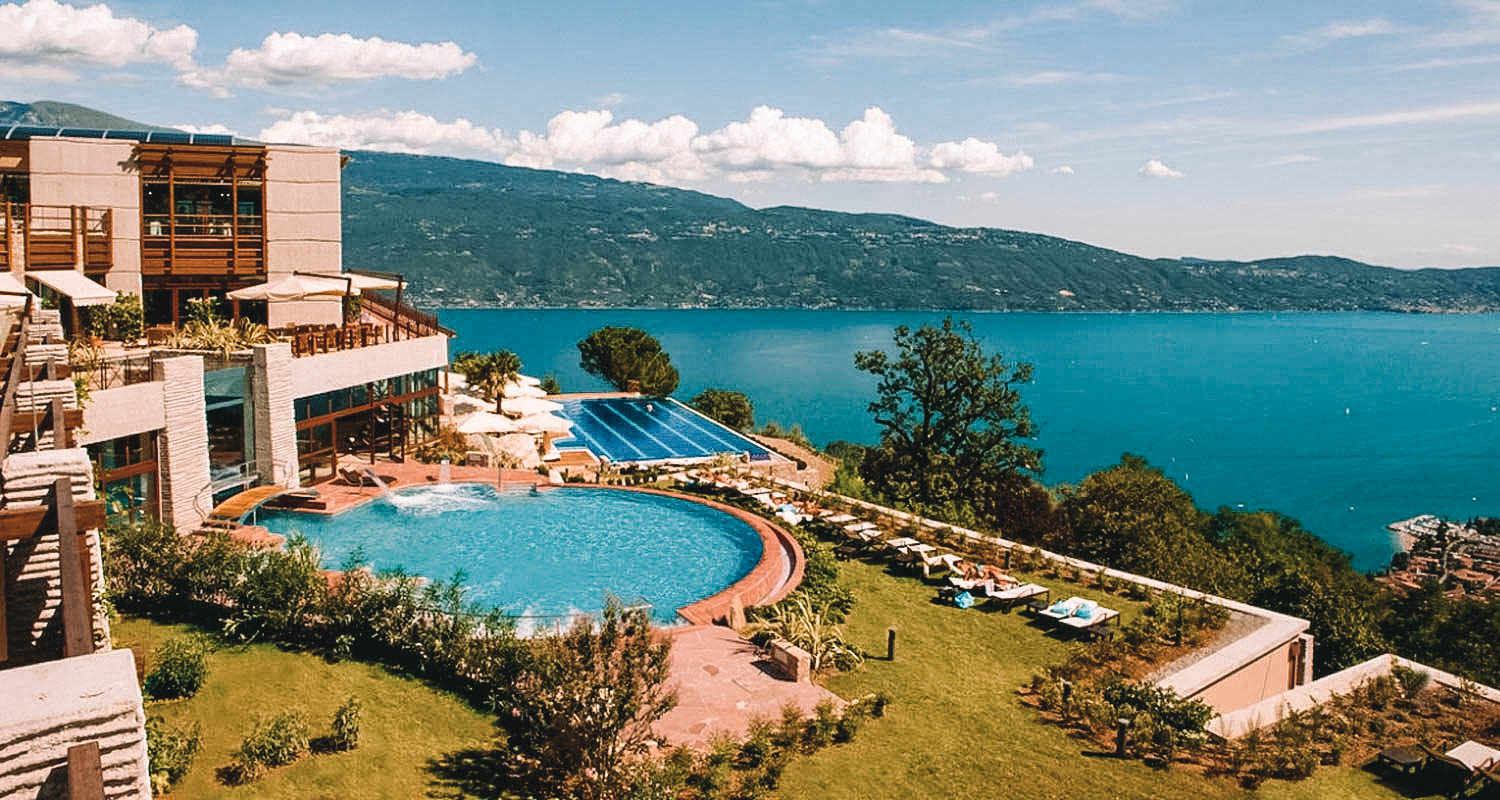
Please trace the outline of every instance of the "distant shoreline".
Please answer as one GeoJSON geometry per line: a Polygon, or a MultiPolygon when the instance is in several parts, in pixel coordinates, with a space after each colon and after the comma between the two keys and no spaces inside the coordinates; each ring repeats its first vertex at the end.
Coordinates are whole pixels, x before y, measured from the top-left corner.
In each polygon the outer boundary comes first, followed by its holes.
{"type": "Polygon", "coordinates": [[[856,307],[852,306],[822,307],[792,306],[600,306],[564,305],[445,305],[422,302],[419,307],[435,311],[642,311],[811,312],[887,313],[1087,315],[1243,315],[1298,314],[1340,315],[1353,314],[1386,314],[1394,316],[1473,316],[1500,315],[1500,309],[1463,311],[1459,310],[1330,309],[1165,309],[1143,310],[1093,309],[997,309],[856,307]]]}

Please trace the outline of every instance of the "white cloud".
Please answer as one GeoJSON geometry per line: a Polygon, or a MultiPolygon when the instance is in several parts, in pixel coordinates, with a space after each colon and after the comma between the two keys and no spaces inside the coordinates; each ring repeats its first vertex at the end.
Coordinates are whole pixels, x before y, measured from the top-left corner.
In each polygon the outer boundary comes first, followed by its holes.
{"type": "Polygon", "coordinates": [[[594,104],[601,107],[611,107],[620,105],[626,102],[629,98],[624,92],[609,92],[594,99],[594,104]]]}
{"type": "Polygon", "coordinates": [[[511,152],[515,145],[498,130],[487,129],[462,118],[449,122],[442,122],[429,115],[413,111],[390,112],[384,111],[347,115],[322,115],[314,111],[297,111],[261,130],[258,138],[263,141],[299,143],[353,149],[366,149],[408,153],[467,156],[498,160],[511,152]]]}
{"type": "Polygon", "coordinates": [[[1491,100],[1481,102],[1359,115],[1326,118],[1288,126],[1285,132],[1293,134],[1320,133],[1350,129],[1444,122],[1500,116],[1500,101],[1491,100]]]}
{"type": "Polygon", "coordinates": [[[235,131],[224,125],[216,123],[210,124],[178,124],[168,126],[185,132],[197,134],[228,135],[232,136],[237,135],[235,131]]]}
{"type": "Polygon", "coordinates": [[[73,80],[77,75],[77,67],[85,65],[123,66],[128,64],[159,63],[182,69],[191,66],[198,33],[188,25],[160,28],[140,19],[118,16],[106,5],[79,7],[61,4],[53,0],[29,0],[23,4],[0,4],[0,69],[8,78],[43,81],[73,80]]]}
{"type": "Polygon", "coordinates": [[[336,83],[396,77],[412,80],[435,80],[459,74],[475,64],[478,58],[452,41],[414,44],[386,40],[378,37],[357,38],[348,34],[326,33],[311,37],[293,32],[268,34],[256,49],[235,48],[222,65],[214,68],[196,67],[185,69],[179,78],[183,84],[200,88],[209,88],[222,95],[232,87],[265,89],[304,85],[323,86],[336,83]]]}
{"type": "Polygon", "coordinates": [[[1184,176],[1184,173],[1176,169],[1170,167],[1158,159],[1152,159],[1147,162],[1139,169],[1137,174],[1142,177],[1153,178],[1179,178],[1184,176]]]}
{"type": "Polygon", "coordinates": [[[981,85],[994,85],[1012,88],[1027,88],[1049,86],[1072,83],[1100,83],[1113,81],[1119,77],[1112,73],[1093,73],[1069,70],[1045,70],[1025,74],[975,80],[970,83],[981,85]]]}
{"type": "Polygon", "coordinates": [[[714,177],[737,183],[762,182],[777,177],[822,181],[946,183],[950,171],[1002,176],[1032,167],[1032,159],[1022,151],[1006,156],[995,143],[971,138],[924,148],[898,132],[890,115],[874,106],[836,132],[820,119],[788,116],[781,110],[761,105],[746,118],[706,133],[692,120],[679,114],[652,122],[633,119],[617,120],[610,110],[566,110],[554,116],[542,132],[521,131],[514,136],[461,119],[446,122],[416,111],[324,115],[310,109],[286,114],[260,131],[259,139],[361,149],[476,157],[516,166],[579,170],[610,177],[681,185],[714,177]]]}
{"type": "Polygon", "coordinates": [[[1075,169],[1069,165],[1060,165],[1049,170],[1049,174],[1064,175],[1075,175],[1075,169]]]}
{"type": "Polygon", "coordinates": [[[935,145],[929,159],[929,164],[936,169],[954,169],[966,172],[1003,176],[1031,168],[1034,160],[1023,151],[1018,150],[1014,155],[1006,156],[996,143],[970,137],[960,142],[945,142],[935,145]]]}
{"type": "Polygon", "coordinates": [[[1399,33],[1401,29],[1381,16],[1363,20],[1350,20],[1333,22],[1315,30],[1286,36],[1286,40],[1295,46],[1307,48],[1315,48],[1343,40],[1388,35],[1399,33]]]}
{"type": "Polygon", "coordinates": [[[615,125],[612,113],[606,110],[570,111],[560,112],[549,121],[545,134],[522,131],[517,137],[515,149],[503,160],[509,165],[551,169],[559,162],[597,167],[589,171],[626,180],[646,180],[656,182],[675,182],[700,179],[706,175],[706,168],[690,148],[698,132],[698,124],[678,114],[650,124],[629,118],[615,125]]]}
{"type": "Polygon", "coordinates": [[[1307,163],[1311,163],[1321,161],[1320,157],[1304,154],[1292,154],[1271,159],[1263,163],[1265,167],[1276,167],[1307,163]]]}
{"type": "Polygon", "coordinates": [[[979,194],[979,200],[989,202],[997,200],[999,196],[998,193],[991,191],[987,191],[979,194]]]}
{"type": "Polygon", "coordinates": [[[1093,8],[1104,11],[1122,17],[1134,19],[1142,19],[1157,15],[1173,7],[1175,3],[1170,0],[1088,0],[1087,5],[1093,8]]]}
{"type": "Polygon", "coordinates": [[[1440,249],[1446,252],[1462,255],[1476,255],[1480,252],[1480,248],[1470,244],[1458,243],[1447,243],[1442,245],[1440,249]]]}

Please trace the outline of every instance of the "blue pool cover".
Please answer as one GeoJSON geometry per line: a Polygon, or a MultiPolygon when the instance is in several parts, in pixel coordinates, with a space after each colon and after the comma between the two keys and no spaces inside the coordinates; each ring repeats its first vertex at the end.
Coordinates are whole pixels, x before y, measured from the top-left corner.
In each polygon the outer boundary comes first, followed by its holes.
{"type": "Polygon", "coordinates": [[[746,454],[754,461],[769,460],[772,456],[765,447],[669,398],[594,398],[564,401],[564,415],[573,422],[572,439],[557,442],[561,447],[580,446],[614,463],[643,462],[711,457],[721,453],[746,454]]]}

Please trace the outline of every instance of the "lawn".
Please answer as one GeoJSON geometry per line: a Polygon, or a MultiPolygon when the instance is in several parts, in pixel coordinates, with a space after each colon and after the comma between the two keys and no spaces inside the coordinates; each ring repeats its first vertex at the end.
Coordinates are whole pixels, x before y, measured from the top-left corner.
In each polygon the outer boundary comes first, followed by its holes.
{"type": "MultiPolygon", "coordinates": [[[[780,794],[787,798],[896,798],[914,800],[960,796],[1046,798],[1275,798],[1284,800],[1400,797],[1359,769],[1323,768],[1310,780],[1298,783],[1272,782],[1251,794],[1229,779],[1203,777],[1187,768],[1155,769],[1137,760],[1120,761],[1099,753],[1097,746],[1040,721],[1037,714],[1019,702],[1016,691],[1039,667],[1062,659],[1069,645],[1033,623],[1025,612],[964,610],[931,602],[936,590],[912,577],[891,575],[883,565],[847,561],[842,575],[858,599],[845,630],[857,644],[883,657],[869,659],[862,669],[827,679],[826,686],[847,699],[883,690],[892,700],[886,717],[863,726],[856,740],[796,761],[787,769],[780,794]],[[886,630],[893,625],[899,634],[895,661],[883,660],[886,630]]],[[[1054,599],[1071,594],[1095,598],[1129,617],[1140,605],[1088,589],[1063,589],[1058,580],[1039,580],[1054,587],[1054,599]]]]}
{"type": "MultiPolygon", "coordinates": [[[[174,798],[408,798],[425,796],[434,789],[428,763],[450,753],[488,745],[493,731],[492,720],[457,698],[377,666],[354,662],[330,663],[312,654],[288,652],[266,643],[218,648],[209,658],[210,672],[204,687],[190,700],[147,703],[147,714],[160,715],[173,724],[202,723],[202,748],[189,773],[173,791],[174,798]],[[309,756],[245,786],[229,787],[216,781],[215,770],[226,764],[257,718],[289,710],[300,710],[308,717],[314,736],[325,735],[334,710],[350,695],[358,697],[363,707],[360,745],[352,752],[309,756]]],[[[116,647],[144,647],[148,651],[167,638],[191,633],[189,628],[127,617],[113,623],[116,647]]]]}

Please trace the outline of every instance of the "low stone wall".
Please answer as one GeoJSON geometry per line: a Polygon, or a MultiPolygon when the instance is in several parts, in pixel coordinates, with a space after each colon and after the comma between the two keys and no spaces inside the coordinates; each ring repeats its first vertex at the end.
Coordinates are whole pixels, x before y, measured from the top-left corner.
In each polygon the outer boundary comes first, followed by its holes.
{"type": "Polygon", "coordinates": [[[0,774],[0,800],[67,800],[67,751],[72,746],[94,742],[99,743],[105,798],[150,798],[150,790],[144,729],[145,715],[132,653],[128,650],[116,650],[9,669],[0,674],[0,774]]]}
{"type": "MultiPolygon", "coordinates": [[[[1273,725],[1291,714],[1322,705],[1334,697],[1349,693],[1373,678],[1391,675],[1395,667],[1400,666],[1428,673],[1434,684],[1458,690],[1463,687],[1463,680],[1458,676],[1391,654],[1385,654],[1257,703],[1220,716],[1209,722],[1208,731],[1221,738],[1236,739],[1251,731],[1273,725]]],[[[1500,705],[1500,690],[1472,683],[1469,688],[1479,697],[1500,705]]]]}

